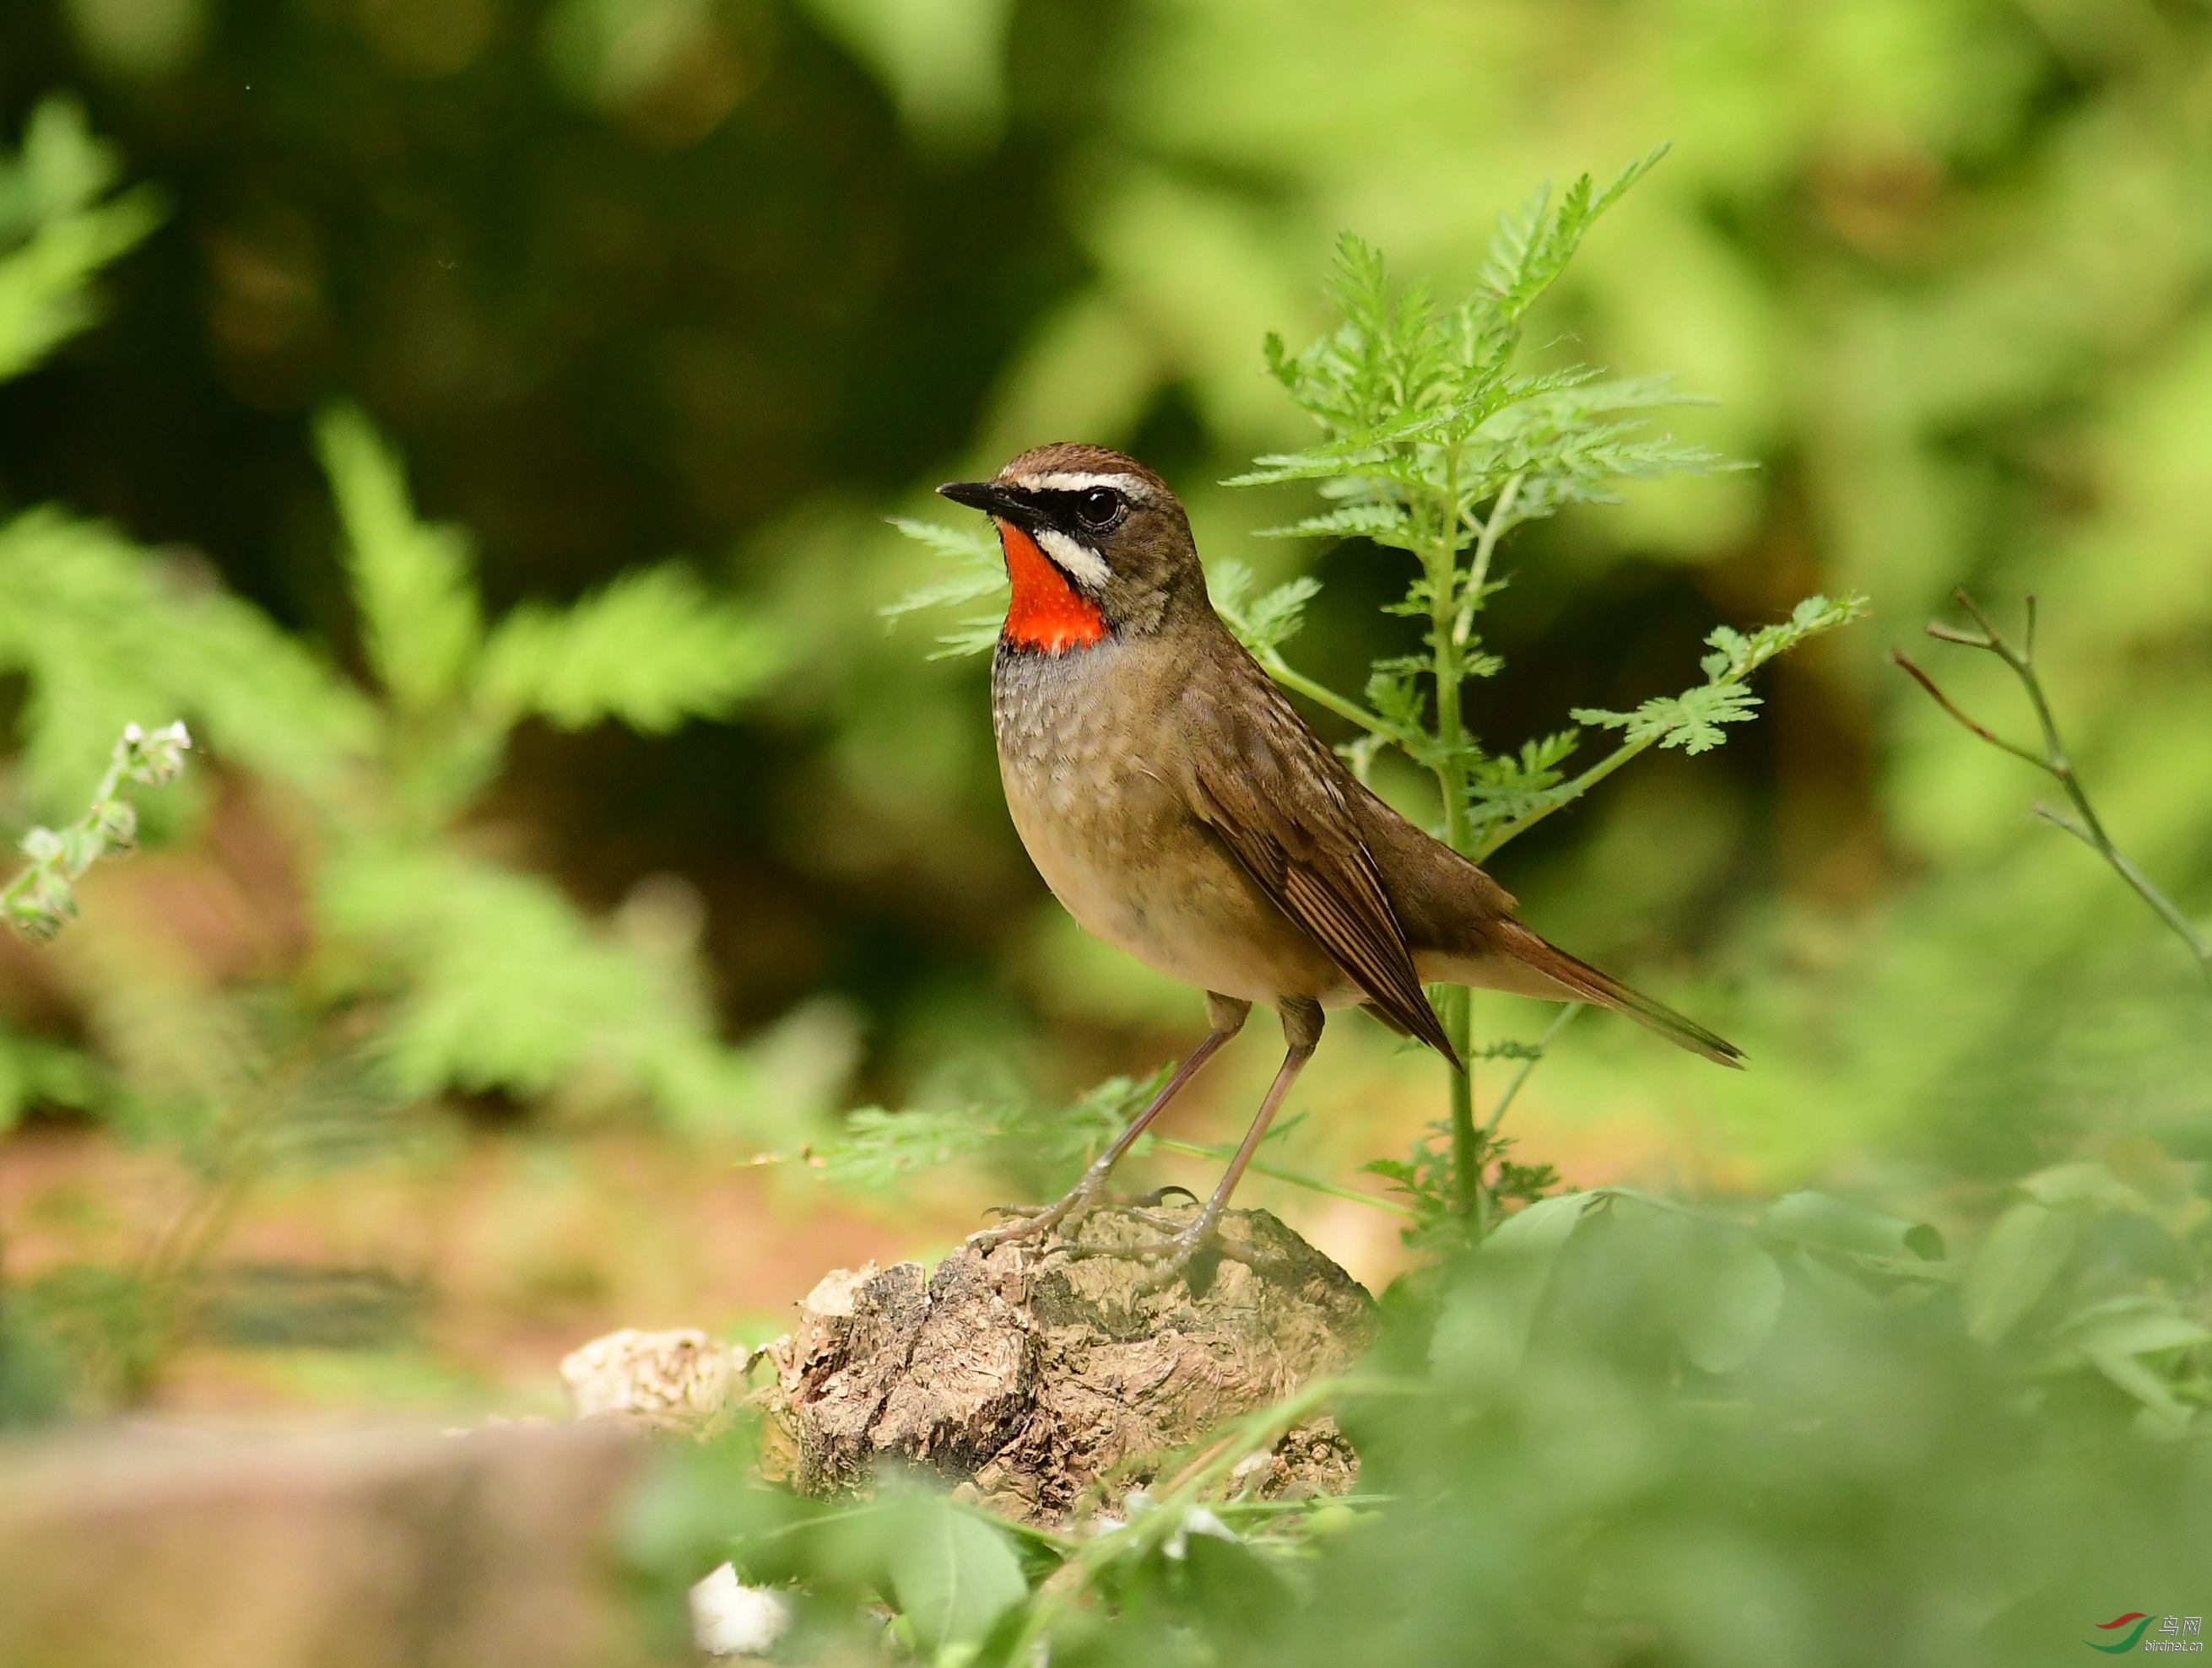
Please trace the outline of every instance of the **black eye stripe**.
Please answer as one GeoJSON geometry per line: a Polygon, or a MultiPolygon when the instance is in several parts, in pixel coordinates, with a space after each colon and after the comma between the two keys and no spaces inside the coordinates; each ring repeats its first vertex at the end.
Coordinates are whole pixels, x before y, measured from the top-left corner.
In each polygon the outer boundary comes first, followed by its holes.
{"type": "Polygon", "coordinates": [[[1098,488],[1071,489],[1033,489],[1028,495],[1036,503],[1041,510],[1056,521],[1071,522],[1078,518],[1082,506],[1098,488]]]}

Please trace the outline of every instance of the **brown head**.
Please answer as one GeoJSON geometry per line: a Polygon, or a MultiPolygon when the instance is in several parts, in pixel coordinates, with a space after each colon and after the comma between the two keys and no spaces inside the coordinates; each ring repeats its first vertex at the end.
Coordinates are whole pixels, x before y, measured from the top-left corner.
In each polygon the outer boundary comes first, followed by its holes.
{"type": "Polygon", "coordinates": [[[1126,455],[1097,446],[1064,442],[1034,448],[1012,460],[988,482],[949,483],[937,489],[945,497],[994,517],[1013,587],[1003,640],[1016,646],[1056,653],[1086,646],[1109,636],[1156,633],[1189,610],[1207,607],[1203,577],[1185,512],[1159,476],[1126,455]]]}

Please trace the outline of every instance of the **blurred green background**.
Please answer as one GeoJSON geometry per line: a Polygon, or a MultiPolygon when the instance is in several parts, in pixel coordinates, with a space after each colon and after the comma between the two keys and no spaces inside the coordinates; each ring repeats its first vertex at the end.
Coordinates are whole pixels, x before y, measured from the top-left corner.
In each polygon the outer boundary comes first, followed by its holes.
{"type": "MultiPolygon", "coordinates": [[[[929,1177],[894,1200],[850,1200],[753,1154],[794,1154],[852,1107],[1059,1101],[1187,1046],[1200,1007],[1076,934],[1031,874],[999,804],[979,662],[929,660],[929,621],[888,632],[875,611],[932,570],[881,519],[1042,440],[1095,439],[1139,453],[1184,492],[1204,550],[1326,584],[1294,658],[1340,687],[1408,641],[1388,552],[1247,543],[1300,501],[1211,484],[1306,431],[1261,367],[1261,334],[1310,335],[1332,239],[1352,227],[1449,294],[1470,282],[1496,215],[1539,182],[1674,150],[1595,233],[1533,338],[1612,370],[1671,371],[1712,400],[1676,427],[1754,468],[1642,488],[1516,537],[1487,629],[1510,670],[1474,693],[1473,721],[1498,746],[1684,684],[1710,625],[1768,620],[1811,591],[1866,592],[1873,617],[1773,669],[1765,719],[1707,758],[1654,755],[1516,846],[1499,872],[1542,930],[1741,1042],[1755,1070],[1728,1079],[1609,1020],[1577,1025],[1515,1109],[1524,1151],[1583,1185],[1622,1179],[1726,1196],[1820,1180],[1945,1217],[2039,1162],[2149,1137],[2184,1160],[2212,1151],[2212,1024],[2189,957],[2087,852],[2025,815],[2039,781],[1954,727],[1885,662],[1964,583],[2004,618],[2035,592],[2047,682],[2114,837],[2200,921],[2212,899],[2212,19],[2185,0],[1704,0],[1039,4],[986,0],[19,0],[0,13],[0,135],[12,155],[49,94],[73,99],[131,191],[119,212],[80,190],[91,153],[59,106],[0,186],[0,251],[158,214],[96,279],[97,321],[0,388],[0,811],[9,831],[77,813],[119,723],[185,718],[204,745],[185,784],[147,800],[149,855],[88,882],[85,915],[52,950],[0,947],[0,1222],[7,1281],[68,1319],[101,1393],[228,1405],[393,1397],[541,1398],[558,1350],[614,1324],[763,1326],[825,1267],[951,1241],[993,1193],[989,1178],[929,1177]],[[470,555],[393,506],[398,459],[423,521],[465,528],[470,555]]],[[[1339,1178],[1438,1115],[1433,1071],[1352,1017],[1302,1086],[1295,1162],[1339,1178]]],[[[1251,1189],[1372,1280],[1398,1266],[1392,1219],[1259,1182],[1251,1189]]],[[[1184,1116],[1186,1134],[1237,1124],[1273,1061],[1255,1041],[1184,1116]]],[[[1912,650],[1999,730],[2028,732],[2000,668],[1912,650]]],[[[1484,998],[1486,1034],[1533,1034],[1534,1012],[1484,998]]]]}

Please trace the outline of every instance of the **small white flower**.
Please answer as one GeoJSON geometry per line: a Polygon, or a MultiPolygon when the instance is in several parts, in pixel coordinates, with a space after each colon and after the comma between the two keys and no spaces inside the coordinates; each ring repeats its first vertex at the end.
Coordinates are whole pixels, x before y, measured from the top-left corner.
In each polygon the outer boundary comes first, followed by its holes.
{"type": "Polygon", "coordinates": [[[738,1580],[732,1565],[725,1562],[690,1589],[690,1604],[693,1638],[699,1649],[716,1656],[760,1656],[769,1652],[789,1628],[793,1617],[788,1602],[774,1590],[746,1586],[738,1580]]]}
{"type": "Polygon", "coordinates": [[[1235,1532],[1209,1510],[1201,1506],[1189,1508],[1163,1549],[1168,1558],[1181,1560],[1187,1556],[1189,1537],[1194,1534],[1205,1535],[1234,1543],[1238,1539],[1235,1532]]]}
{"type": "Polygon", "coordinates": [[[174,779],[183,769],[184,755],[192,746],[189,732],[181,720],[161,726],[148,736],[136,723],[126,726],[118,751],[129,763],[134,779],[157,786],[174,779]]]}

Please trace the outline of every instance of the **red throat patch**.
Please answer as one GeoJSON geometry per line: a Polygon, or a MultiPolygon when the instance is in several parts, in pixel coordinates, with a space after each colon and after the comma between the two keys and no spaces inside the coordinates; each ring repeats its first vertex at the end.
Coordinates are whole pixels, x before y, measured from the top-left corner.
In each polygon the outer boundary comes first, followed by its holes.
{"type": "Polygon", "coordinates": [[[1027,532],[1004,519],[996,522],[1012,591],[1002,635],[1004,640],[1019,646],[1054,653],[1095,644],[1109,634],[1107,622],[1098,606],[1079,592],[1066,574],[1046,557],[1027,532]]]}

